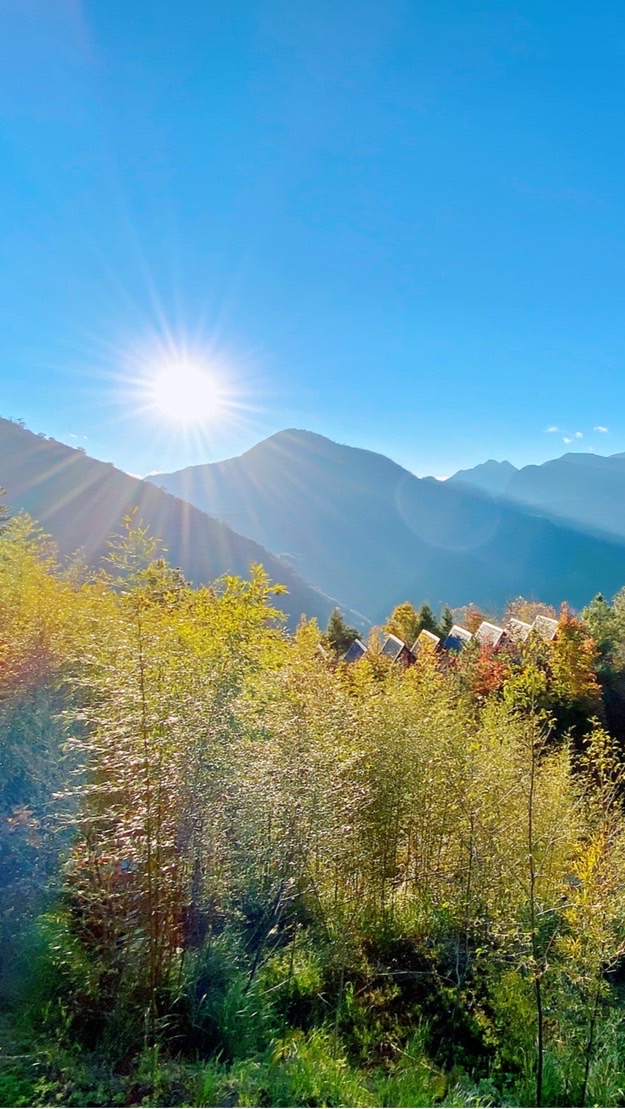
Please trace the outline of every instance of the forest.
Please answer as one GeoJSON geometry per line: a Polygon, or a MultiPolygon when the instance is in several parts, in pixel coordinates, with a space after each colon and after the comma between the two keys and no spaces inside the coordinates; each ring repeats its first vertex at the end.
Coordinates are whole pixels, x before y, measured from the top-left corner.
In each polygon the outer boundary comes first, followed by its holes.
{"type": "MultiPolygon", "coordinates": [[[[423,650],[411,667],[396,666],[380,652],[375,630],[366,656],[354,665],[343,664],[340,620],[327,635],[308,619],[289,635],[273,600],[281,589],[256,565],[247,580],[225,576],[208,587],[191,588],[135,513],[96,572],[77,557],[64,562],[34,520],[5,510],[0,534],[0,1105],[376,1106],[621,1105],[625,1102],[625,589],[610,602],[598,595],[580,615],[563,606],[552,643],[531,634],[523,645],[495,652],[475,643],[454,657],[423,650]]],[[[430,610],[400,606],[388,627],[437,625],[430,610]]]]}

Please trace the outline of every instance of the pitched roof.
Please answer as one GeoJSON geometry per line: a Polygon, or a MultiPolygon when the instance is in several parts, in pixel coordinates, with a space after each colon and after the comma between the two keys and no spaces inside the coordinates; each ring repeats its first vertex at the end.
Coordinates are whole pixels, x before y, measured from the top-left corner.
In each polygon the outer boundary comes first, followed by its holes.
{"type": "Polygon", "coordinates": [[[384,642],[381,653],[393,660],[397,659],[403,650],[407,649],[405,643],[393,634],[388,634],[384,642]]]}
{"type": "Polygon", "coordinates": [[[483,621],[480,625],[475,634],[475,639],[483,646],[487,646],[494,647],[498,645],[505,633],[504,629],[487,621],[483,621]]]}
{"type": "Polygon", "coordinates": [[[342,662],[358,662],[366,653],[367,649],[365,644],[359,639],[357,637],[347,649],[342,657],[342,662]]]}
{"type": "Polygon", "coordinates": [[[459,625],[454,624],[452,627],[443,644],[444,649],[458,651],[462,650],[473,638],[472,633],[459,625]]]}
{"type": "Polygon", "coordinates": [[[506,631],[511,640],[515,643],[520,643],[525,642],[532,629],[532,625],[512,617],[507,623],[506,631]]]}
{"type": "Polygon", "coordinates": [[[544,641],[549,641],[554,639],[558,630],[558,621],[543,615],[537,615],[531,628],[538,633],[544,641]]]}
{"type": "Polygon", "coordinates": [[[424,648],[432,650],[436,650],[439,646],[441,642],[440,637],[425,629],[422,629],[410,650],[415,655],[424,648]]]}

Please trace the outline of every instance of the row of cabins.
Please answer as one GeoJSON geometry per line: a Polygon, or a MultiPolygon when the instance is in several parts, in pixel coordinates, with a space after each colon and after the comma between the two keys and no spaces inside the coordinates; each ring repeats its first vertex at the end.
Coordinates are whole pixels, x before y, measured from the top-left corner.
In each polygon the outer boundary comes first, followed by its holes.
{"type": "MultiPolygon", "coordinates": [[[[526,641],[531,632],[535,632],[545,641],[551,641],[556,637],[559,621],[543,615],[537,615],[532,624],[515,619],[509,620],[504,628],[484,620],[474,633],[459,625],[454,624],[444,640],[427,630],[422,630],[414,643],[410,647],[393,634],[388,634],[385,638],[381,653],[392,660],[409,666],[424,648],[433,651],[459,652],[472,642],[476,642],[482,646],[497,650],[505,646],[518,647],[526,641]]],[[[342,657],[342,661],[350,663],[359,661],[367,652],[367,647],[358,637],[352,643],[342,657]]]]}

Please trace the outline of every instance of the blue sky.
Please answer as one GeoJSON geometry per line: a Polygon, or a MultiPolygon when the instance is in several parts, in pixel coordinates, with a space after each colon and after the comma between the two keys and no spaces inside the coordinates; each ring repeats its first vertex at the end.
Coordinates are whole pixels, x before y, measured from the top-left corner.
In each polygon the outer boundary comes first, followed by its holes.
{"type": "Polygon", "coordinates": [[[446,474],[493,456],[525,465],[573,449],[625,451],[625,96],[625,8],[619,3],[429,0],[178,0],[0,0],[0,221],[1,413],[138,474],[231,456],[282,427],[298,426],[386,453],[418,473],[446,474]],[[225,398],[213,419],[190,429],[148,404],[150,378],[165,364],[183,360],[209,368],[225,398]]]}

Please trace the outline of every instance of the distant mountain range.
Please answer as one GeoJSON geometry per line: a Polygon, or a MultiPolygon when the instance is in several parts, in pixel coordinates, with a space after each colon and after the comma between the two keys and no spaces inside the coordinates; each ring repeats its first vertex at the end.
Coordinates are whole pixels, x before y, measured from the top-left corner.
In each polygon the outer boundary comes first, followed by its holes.
{"type": "MultiPolygon", "coordinates": [[[[292,626],[302,613],[317,617],[324,627],[336,602],[302,580],[296,571],[249,538],[238,535],[229,527],[149,483],[132,477],[108,464],[90,458],[81,451],[32,433],[13,422],[0,418],[0,483],[7,491],[6,501],[13,512],[23,509],[32,515],[55,539],[62,554],[68,556],[81,548],[88,562],[95,565],[107,550],[107,539],[120,531],[123,516],[136,505],[140,517],[163,542],[170,562],[181,567],[186,577],[195,584],[206,583],[226,573],[248,577],[251,562],[262,563],[273,581],[285,584],[290,593],[276,598],[276,606],[287,612],[292,626]]],[[[357,615],[347,612],[348,617],[358,619],[357,615]]]]}
{"type": "Polygon", "coordinates": [[[556,519],[554,510],[544,505],[522,504],[510,497],[509,486],[524,474],[507,463],[489,463],[444,482],[418,478],[382,455],[338,444],[310,432],[291,429],[272,436],[237,458],[150,476],[154,483],[222,520],[287,560],[303,577],[376,622],[383,620],[398,601],[462,604],[471,601],[494,613],[518,593],[556,604],[565,599],[580,607],[599,591],[611,595],[625,583],[625,524],[619,538],[596,534],[587,527],[597,521],[584,521],[583,526],[556,519]]]}
{"type": "Polygon", "coordinates": [[[0,479],[13,510],[24,508],[54,536],[64,556],[82,548],[86,559],[95,565],[106,551],[108,538],[120,530],[122,517],[133,507],[165,545],[169,558],[196,585],[227,573],[247,575],[251,562],[262,562],[272,579],[286,584],[290,594],[280,601],[292,625],[302,612],[316,616],[324,627],[335,603],[356,626],[383,621],[397,602],[461,605],[472,601],[494,614],[517,593],[556,604],[565,599],[580,607],[599,590],[610,596],[625,583],[625,456],[567,455],[553,462],[518,470],[509,463],[492,462],[456,474],[446,482],[417,478],[383,455],[338,444],[314,433],[296,430],[280,432],[233,459],[139,480],[66,445],[31,433],[12,421],[0,419],[0,479]]]}
{"type": "Polygon", "coordinates": [[[471,486],[521,504],[531,506],[546,514],[619,537],[625,537],[625,455],[617,454],[607,457],[575,451],[540,465],[531,465],[518,469],[506,461],[498,462],[491,460],[468,470],[459,471],[448,481],[456,485],[471,486]]]}

